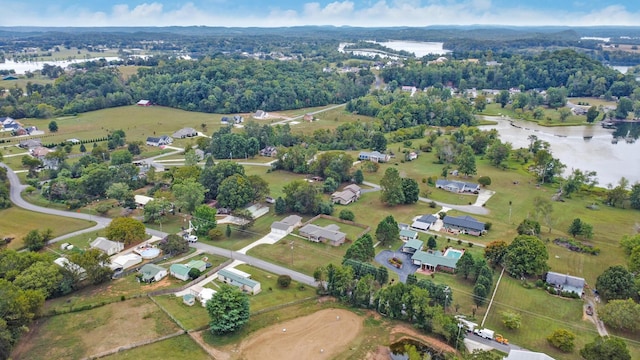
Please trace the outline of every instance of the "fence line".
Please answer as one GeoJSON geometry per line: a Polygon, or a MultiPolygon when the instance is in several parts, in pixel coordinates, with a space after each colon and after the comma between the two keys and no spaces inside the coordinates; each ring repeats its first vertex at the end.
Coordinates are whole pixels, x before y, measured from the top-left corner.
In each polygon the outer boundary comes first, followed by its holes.
{"type": "Polygon", "coordinates": [[[122,346],[83,358],[81,360],[90,360],[102,358],[111,355],[124,351],[133,349],[142,346],[151,344],[168,339],[182,335],[186,333],[183,329],[174,333],[157,338],[145,340],[127,345],[122,346]]]}

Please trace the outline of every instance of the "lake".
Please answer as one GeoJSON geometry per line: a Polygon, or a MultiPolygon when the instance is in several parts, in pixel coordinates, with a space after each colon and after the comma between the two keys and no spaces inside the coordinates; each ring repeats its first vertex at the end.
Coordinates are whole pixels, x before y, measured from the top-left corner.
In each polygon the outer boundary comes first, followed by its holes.
{"type": "Polygon", "coordinates": [[[44,64],[55,66],[59,66],[65,68],[69,65],[74,63],[78,63],[103,59],[107,61],[118,60],[118,57],[105,57],[103,58],[77,59],[57,61],[44,61],[16,62],[12,60],[7,60],[3,63],[0,63],[0,70],[14,70],[16,74],[23,74],[26,72],[31,72],[41,70],[44,64]]]}
{"type": "Polygon", "coordinates": [[[640,142],[636,141],[639,124],[634,125],[635,130],[627,132],[621,128],[617,132],[624,132],[616,143],[612,143],[614,139],[614,130],[602,128],[599,124],[588,126],[543,127],[531,122],[500,117],[484,117],[488,120],[498,121],[496,125],[488,125],[478,127],[485,130],[494,129],[499,130],[501,141],[512,143],[514,149],[519,148],[528,148],[529,144],[528,136],[535,135],[540,139],[550,143],[553,156],[567,166],[566,175],[573,169],[596,171],[600,186],[605,188],[608,183],[616,185],[621,177],[627,178],[631,184],[640,181],[640,142]]]}

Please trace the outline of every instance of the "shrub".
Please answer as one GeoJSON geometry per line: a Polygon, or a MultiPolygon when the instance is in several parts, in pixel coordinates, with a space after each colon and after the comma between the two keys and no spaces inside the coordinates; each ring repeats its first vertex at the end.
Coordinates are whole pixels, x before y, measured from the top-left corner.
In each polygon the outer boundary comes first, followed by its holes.
{"type": "Polygon", "coordinates": [[[485,225],[485,230],[489,231],[491,229],[492,225],[492,223],[490,222],[486,222],[485,225]]]}
{"type": "Polygon", "coordinates": [[[462,240],[458,239],[457,241],[458,245],[462,245],[462,240]]]}
{"type": "Polygon", "coordinates": [[[111,207],[108,204],[104,203],[100,203],[95,209],[98,214],[103,215],[107,213],[111,207]]]}
{"type": "Polygon", "coordinates": [[[435,201],[431,201],[429,204],[430,209],[431,208],[435,208],[437,207],[437,203],[435,201]]]}
{"type": "Polygon", "coordinates": [[[536,279],[535,285],[538,289],[539,288],[543,287],[545,283],[544,282],[543,280],[539,279],[537,281],[536,279]]]}
{"type": "Polygon", "coordinates": [[[468,247],[471,247],[469,248],[473,247],[473,243],[472,242],[468,242],[468,247]]]}
{"type": "Polygon", "coordinates": [[[575,335],[569,331],[565,329],[556,329],[552,334],[547,337],[547,341],[554,347],[564,352],[572,352],[574,348],[575,335]]]}
{"type": "Polygon", "coordinates": [[[350,221],[354,221],[355,217],[354,213],[350,210],[346,209],[344,209],[340,211],[339,216],[340,219],[350,221]]]}
{"type": "Polygon", "coordinates": [[[290,285],[292,280],[290,276],[288,275],[280,275],[277,280],[277,284],[282,288],[286,288],[290,285]]]}
{"type": "Polygon", "coordinates": [[[213,228],[215,229],[211,229],[208,233],[209,238],[212,240],[216,240],[220,239],[224,235],[222,231],[218,228],[213,228]]]}

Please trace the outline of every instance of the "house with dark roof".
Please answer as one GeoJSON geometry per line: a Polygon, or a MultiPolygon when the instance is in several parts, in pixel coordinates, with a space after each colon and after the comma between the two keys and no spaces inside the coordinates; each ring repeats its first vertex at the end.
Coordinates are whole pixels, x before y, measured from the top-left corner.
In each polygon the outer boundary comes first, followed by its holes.
{"type": "Polygon", "coordinates": [[[423,215],[417,219],[411,224],[411,228],[424,231],[428,230],[431,226],[433,226],[439,218],[437,216],[433,215],[423,215]]]}
{"type": "Polygon", "coordinates": [[[346,238],[346,234],[339,231],[339,226],[334,224],[330,224],[324,227],[319,226],[311,224],[308,224],[299,229],[299,235],[305,237],[310,241],[315,242],[325,242],[330,244],[334,246],[338,246],[344,243],[346,238]]]}
{"type": "Polygon", "coordinates": [[[190,137],[194,137],[198,135],[197,131],[193,128],[187,127],[179,130],[174,133],[173,133],[172,137],[181,139],[190,137]]]}
{"type": "Polygon", "coordinates": [[[331,199],[333,203],[338,203],[342,205],[347,205],[358,200],[361,194],[361,188],[355,184],[351,184],[347,186],[341,191],[335,192],[331,195],[331,199]]]}
{"type": "Polygon", "coordinates": [[[445,231],[457,234],[460,233],[468,234],[476,236],[480,236],[486,232],[485,227],[485,223],[481,222],[470,216],[459,216],[461,217],[451,216],[447,215],[443,220],[443,228],[445,231]]]}
{"type": "Polygon", "coordinates": [[[383,162],[388,162],[390,159],[390,155],[386,154],[383,154],[377,151],[367,152],[363,151],[359,153],[358,159],[362,161],[383,162]]]}
{"type": "Polygon", "coordinates": [[[43,146],[42,145],[42,143],[40,139],[27,139],[29,140],[24,140],[19,142],[19,147],[26,149],[32,149],[43,146]]]}
{"type": "Polygon", "coordinates": [[[478,184],[463,182],[459,181],[441,180],[436,180],[436,188],[442,189],[448,191],[458,193],[472,193],[477,194],[480,190],[480,185],[478,184]]]}
{"type": "Polygon", "coordinates": [[[228,116],[225,116],[221,117],[221,124],[224,125],[228,125],[230,121],[230,118],[228,116]]]}
{"type": "Polygon", "coordinates": [[[273,146],[267,146],[259,151],[259,153],[261,156],[270,157],[276,157],[278,153],[277,148],[273,146]]]}
{"type": "Polygon", "coordinates": [[[553,286],[561,292],[571,292],[577,294],[581,296],[583,293],[586,279],[582,278],[554,272],[547,272],[545,279],[548,284],[553,286]]]}

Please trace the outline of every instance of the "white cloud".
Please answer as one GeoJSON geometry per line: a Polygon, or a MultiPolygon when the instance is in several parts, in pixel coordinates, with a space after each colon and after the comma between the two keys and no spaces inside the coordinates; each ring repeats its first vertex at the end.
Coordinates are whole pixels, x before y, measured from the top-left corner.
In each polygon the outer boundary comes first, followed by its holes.
{"type": "Polygon", "coordinates": [[[229,14],[224,0],[209,0],[206,11],[190,2],[176,8],[168,8],[159,0],[132,6],[117,3],[107,12],[90,11],[80,5],[68,8],[52,5],[40,14],[39,9],[22,5],[16,1],[6,5],[3,10],[3,26],[141,26],[199,25],[220,26],[266,26],[270,27],[304,25],[404,26],[491,24],[516,25],[563,25],[572,26],[607,25],[637,25],[640,12],[631,12],[622,5],[610,6],[588,12],[578,10],[574,11],[547,11],[536,9],[534,5],[505,7],[494,6],[490,0],[374,0],[366,5],[357,6],[353,0],[335,1],[323,6],[318,2],[305,3],[300,10],[275,8],[267,9],[256,7],[253,13],[229,14]]]}

